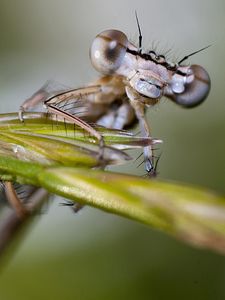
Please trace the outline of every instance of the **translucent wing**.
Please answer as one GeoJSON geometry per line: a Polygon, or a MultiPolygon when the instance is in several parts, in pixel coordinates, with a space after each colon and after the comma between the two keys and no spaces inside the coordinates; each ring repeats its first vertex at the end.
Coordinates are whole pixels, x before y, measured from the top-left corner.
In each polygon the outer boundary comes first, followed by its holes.
{"type": "Polygon", "coordinates": [[[106,112],[107,108],[100,103],[96,104],[93,100],[96,94],[97,93],[101,92],[100,86],[91,86],[73,89],[67,86],[52,80],[48,80],[43,86],[30,97],[24,101],[20,108],[19,113],[19,117],[22,121],[23,119],[22,113],[26,111],[42,111],[50,106],[54,106],[58,110],[78,117],[90,122],[96,122],[98,118],[106,112]]]}
{"type": "Polygon", "coordinates": [[[105,109],[103,103],[96,104],[94,100],[97,93],[101,93],[101,85],[92,85],[94,86],[89,86],[81,88],[71,89],[61,92],[50,97],[44,102],[45,106],[49,107],[53,107],[61,111],[71,115],[75,115],[80,118],[84,118],[88,121],[96,121],[97,118],[104,113],[105,113],[105,109]]]}
{"type": "Polygon", "coordinates": [[[40,105],[42,106],[41,109],[43,109],[43,104],[47,99],[55,95],[69,90],[71,88],[55,81],[49,80],[47,82],[30,97],[25,100],[20,107],[20,110],[23,111],[36,110],[37,108],[40,109],[40,105]]]}

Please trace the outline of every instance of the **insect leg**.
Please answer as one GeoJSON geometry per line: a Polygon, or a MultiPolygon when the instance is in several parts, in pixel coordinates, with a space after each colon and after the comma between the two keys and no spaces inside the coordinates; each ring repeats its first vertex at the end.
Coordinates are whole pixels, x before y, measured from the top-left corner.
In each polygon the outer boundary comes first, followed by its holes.
{"type": "Polygon", "coordinates": [[[68,103],[69,100],[76,102],[77,101],[82,101],[81,97],[87,97],[96,93],[98,93],[102,90],[100,86],[91,86],[86,88],[76,89],[70,90],[54,96],[45,101],[44,103],[48,110],[48,111],[60,116],[66,120],[77,125],[82,128],[96,138],[99,142],[99,158],[102,159],[104,152],[104,141],[103,137],[99,132],[86,122],[74,114],[64,110],[62,104],[64,103],[68,103]]]}
{"type": "MultiPolygon", "coordinates": [[[[142,136],[145,137],[151,137],[150,128],[146,120],[145,115],[145,104],[140,101],[140,97],[132,88],[127,86],[126,88],[126,92],[132,106],[134,110],[139,123],[140,128],[142,136]]],[[[144,149],[145,167],[147,172],[151,174],[154,170],[154,161],[153,150],[151,145],[144,147],[144,149]]]]}
{"type": "Polygon", "coordinates": [[[66,201],[60,204],[63,206],[70,206],[75,214],[76,213],[77,213],[85,206],[77,202],[73,203],[75,202],[66,199],[66,201]]]}
{"type": "Polygon", "coordinates": [[[51,112],[59,116],[61,116],[70,122],[71,122],[79,126],[88,132],[99,140],[99,144],[100,148],[104,147],[104,140],[101,134],[90,125],[89,124],[78,117],[62,110],[51,104],[48,105],[46,104],[48,108],[49,112],[51,112]]]}
{"type": "Polygon", "coordinates": [[[15,210],[19,218],[23,219],[26,216],[27,212],[27,211],[23,205],[18,197],[12,183],[13,182],[5,181],[4,186],[5,184],[5,192],[7,199],[10,204],[15,210]]]}
{"type": "Polygon", "coordinates": [[[110,109],[108,113],[104,115],[99,119],[98,118],[97,124],[98,124],[105,127],[117,129],[124,129],[124,127],[128,126],[133,123],[136,119],[133,107],[131,106],[129,102],[125,101],[118,107],[110,109]]]}

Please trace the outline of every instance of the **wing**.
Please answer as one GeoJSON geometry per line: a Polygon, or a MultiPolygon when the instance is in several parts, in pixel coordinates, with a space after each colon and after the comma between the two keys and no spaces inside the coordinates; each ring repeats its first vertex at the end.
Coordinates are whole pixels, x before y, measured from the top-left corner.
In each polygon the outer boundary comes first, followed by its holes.
{"type": "Polygon", "coordinates": [[[56,108],[62,112],[65,112],[83,119],[90,122],[95,122],[98,118],[104,114],[107,108],[104,104],[98,103],[99,104],[94,103],[94,99],[96,94],[101,93],[101,87],[98,85],[89,86],[80,88],[73,89],[69,87],[55,81],[48,80],[43,86],[30,97],[24,101],[20,107],[19,116],[20,120],[23,120],[23,112],[28,111],[43,111],[46,107],[49,108],[50,106],[56,108]]]}
{"type": "Polygon", "coordinates": [[[20,107],[21,110],[24,111],[32,110],[36,108],[37,108],[37,106],[41,104],[41,105],[49,98],[55,95],[69,90],[70,88],[66,86],[55,81],[49,80],[47,82],[30,97],[25,100],[20,107]]]}

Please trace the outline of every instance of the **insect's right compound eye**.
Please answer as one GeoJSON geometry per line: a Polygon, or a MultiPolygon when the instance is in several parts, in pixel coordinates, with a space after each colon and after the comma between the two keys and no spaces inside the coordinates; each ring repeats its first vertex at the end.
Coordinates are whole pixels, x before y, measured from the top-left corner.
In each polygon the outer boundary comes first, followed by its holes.
{"type": "Polygon", "coordinates": [[[123,32],[116,30],[106,30],[97,35],[92,44],[90,50],[90,55],[91,61],[95,69],[100,72],[104,74],[111,74],[118,69],[121,65],[123,61],[124,57],[126,53],[128,42],[127,36],[123,32]]]}
{"type": "Polygon", "coordinates": [[[210,78],[206,70],[202,67],[198,65],[191,65],[186,76],[186,82],[183,87],[183,89],[185,90],[177,92],[175,90],[172,99],[174,101],[178,104],[184,107],[189,108],[194,107],[198,105],[204,101],[208,95],[210,90],[210,78]]]}

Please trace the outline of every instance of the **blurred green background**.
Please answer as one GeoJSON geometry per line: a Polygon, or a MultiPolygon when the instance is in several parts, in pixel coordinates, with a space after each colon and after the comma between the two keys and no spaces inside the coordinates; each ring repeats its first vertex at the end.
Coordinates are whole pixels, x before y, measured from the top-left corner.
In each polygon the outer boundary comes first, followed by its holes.
{"type": "MultiPolygon", "coordinates": [[[[165,1],[161,0],[119,1],[31,0],[0,0],[0,112],[16,111],[22,101],[33,93],[48,79],[53,79],[71,86],[81,86],[96,78],[97,74],[92,68],[88,56],[89,46],[95,35],[105,29],[113,28],[122,30],[133,40],[137,40],[137,28],[133,11],[138,11],[146,48],[151,48],[154,41],[159,43],[158,49],[173,49],[171,58],[180,58],[189,53],[212,43],[209,49],[191,58],[189,62],[203,65],[209,71],[212,81],[212,89],[209,97],[205,103],[193,110],[184,110],[163,98],[160,105],[148,112],[154,136],[163,139],[164,143],[161,148],[162,156],[159,164],[160,178],[185,182],[213,189],[221,193],[225,192],[225,56],[225,0],[208,1],[200,0],[177,0],[165,1]]],[[[192,248],[137,223],[90,208],[86,208],[76,215],[67,208],[59,205],[63,200],[55,197],[55,201],[43,210],[42,214],[36,218],[26,237],[10,259],[4,258],[5,263],[0,275],[0,300],[53,299],[203,299],[225,299],[225,260],[222,256],[206,251],[202,251],[192,248]]],[[[125,169],[119,168],[115,170],[139,174],[145,174],[143,168],[132,163],[125,169]]]]}

